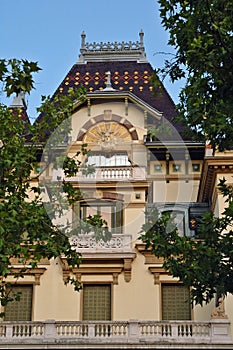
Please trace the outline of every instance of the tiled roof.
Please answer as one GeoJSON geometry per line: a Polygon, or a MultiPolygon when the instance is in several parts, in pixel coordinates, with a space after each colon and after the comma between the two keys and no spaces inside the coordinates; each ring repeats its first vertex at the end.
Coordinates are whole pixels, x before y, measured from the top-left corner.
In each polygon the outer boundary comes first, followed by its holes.
{"type": "MultiPolygon", "coordinates": [[[[69,88],[78,88],[83,85],[90,94],[95,91],[100,91],[106,88],[107,76],[107,72],[111,72],[111,84],[112,88],[121,92],[130,92],[138,97],[153,108],[162,113],[164,118],[168,120],[176,129],[180,134],[185,129],[173,119],[177,116],[176,106],[168,93],[162,83],[156,90],[156,95],[150,78],[154,70],[150,63],[147,61],[143,41],[143,32],[139,32],[140,41],[133,43],[101,43],[99,44],[95,43],[89,44],[85,42],[85,33],[82,33],[82,43],[80,51],[80,58],[78,62],[74,64],[55,92],[54,96],[60,93],[65,95],[69,88]]],[[[42,116],[39,116],[37,121],[40,121],[42,116]]]]}
{"type": "Polygon", "coordinates": [[[164,114],[164,116],[170,120],[177,115],[174,103],[162,85],[161,84],[161,89],[155,97],[153,94],[153,88],[149,80],[153,71],[152,66],[148,63],[126,62],[119,61],[121,62],[90,62],[86,64],[75,64],[71,69],[55,93],[66,93],[69,87],[78,88],[81,84],[86,88],[88,92],[92,92],[96,90],[101,90],[105,88],[106,84],[107,71],[111,71],[111,82],[114,89],[121,91],[129,91],[139,97],[150,105],[164,114]]]}
{"type": "MultiPolygon", "coordinates": [[[[150,78],[153,72],[153,69],[150,63],[139,63],[135,61],[104,61],[102,62],[88,62],[84,64],[75,63],[56,91],[55,94],[59,93],[66,94],[69,88],[77,88],[83,85],[87,90],[87,92],[93,92],[97,90],[103,90],[106,86],[107,76],[107,72],[111,71],[111,84],[113,88],[119,91],[130,91],[151,106],[160,112],[162,112],[164,117],[174,125],[174,119],[177,115],[176,106],[168,93],[161,83],[160,88],[154,94],[153,86],[150,82],[150,78]]],[[[177,130],[181,131],[182,128],[175,123],[177,130]]]]}

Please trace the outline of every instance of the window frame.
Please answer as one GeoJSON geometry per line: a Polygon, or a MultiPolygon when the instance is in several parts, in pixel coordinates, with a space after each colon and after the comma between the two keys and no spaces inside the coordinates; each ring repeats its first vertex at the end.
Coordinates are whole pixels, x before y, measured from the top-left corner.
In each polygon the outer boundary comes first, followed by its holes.
{"type": "Polygon", "coordinates": [[[117,167],[127,167],[131,166],[131,161],[130,163],[129,155],[127,151],[100,151],[94,152],[92,151],[86,160],[86,165],[88,165],[93,166],[97,168],[112,167],[112,168],[117,167]],[[93,161],[91,161],[92,159],[93,157],[93,161]]]}
{"type": "Polygon", "coordinates": [[[113,297],[113,285],[111,282],[107,282],[84,282],[83,284],[81,302],[81,319],[84,321],[110,321],[112,320],[113,302],[112,303],[113,297]],[[109,310],[108,309],[109,315],[109,319],[94,319],[96,320],[90,319],[85,319],[84,316],[84,311],[85,303],[84,299],[85,297],[84,292],[85,294],[85,288],[97,287],[101,288],[105,287],[105,286],[109,288],[110,297],[109,298],[109,306],[108,304],[109,310]]]}
{"type": "MultiPolygon", "coordinates": [[[[189,288],[184,286],[182,283],[176,282],[167,282],[165,281],[161,283],[161,320],[164,321],[173,321],[180,320],[187,321],[192,320],[192,309],[190,301],[190,292],[189,288]],[[182,304],[183,304],[183,308],[187,306],[188,306],[186,310],[188,314],[188,318],[178,318],[177,315],[177,310],[175,310],[176,315],[175,318],[164,318],[164,295],[163,291],[165,287],[173,288],[173,289],[177,287],[178,288],[182,288],[186,289],[187,294],[188,298],[188,302],[185,302],[185,300],[179,302],[182,304]]],[[[175,289],[173,293],[172,291],[173,299],[175,299],[175,291],[176,293],[175,289]]],[[[176,307],[177,304],[178,303],[174,303],[176,307]]]]}
{"type": "MultiPolygon", "coordinates": [[[[13,301],[8,303],[4,308],[4,313],[5,313],[4,317],[4,321],[32,321],[33,305],[34,286],[32,283],[29,283],[25,284],[13,284],[8,288],[13,290],[16,289],[30,288],[30,304],[28,314],[30,313],[30,317],[27,317],[30,319],[23,319],[21,311],[25,309],[25,307],[22,307],[23,300],[21,299],[18,301],[13,301]],[[17,316],[21,316],[13,320],[8,317],[6,317],[8,308],[12,308],[14,307],[15,304],[18,312],[19,311],[17,316]]],[[[9,312],[11,312],[11,309],[9,309],[8,313],[9,312]]]]}
{"type": "Polygon", "coordinates": [[[148,207],[151,208],[157,208],[160,216],[163,213],[169,212],[173,213],[174,212],[183,213],[184,217],[183,221],[184,225],[184,232],[182,236],[190,237],[194,237],[195,234],[193,230],[190,229],[189,220],[189,205],[185,203],[154,203],[148,207]]]}
{"type": "Polygon", "coordinates": [[[76,219],[81,220],[86,217],[87,217],[87,214],[85,214],[86,209],[90,206],[97,207],[97,214],[101,214],[101,208],[107,207],[111,207],[111,226],[110,224],[108,228],[113,234],[115,233],[117,234],[122,233],[123,223],[123,202],[118,200],[118,201],[102,199],[98,200],[92,199],[94,200],[76,202],[73,206],[73,221],[74,223],[76,219]]]}

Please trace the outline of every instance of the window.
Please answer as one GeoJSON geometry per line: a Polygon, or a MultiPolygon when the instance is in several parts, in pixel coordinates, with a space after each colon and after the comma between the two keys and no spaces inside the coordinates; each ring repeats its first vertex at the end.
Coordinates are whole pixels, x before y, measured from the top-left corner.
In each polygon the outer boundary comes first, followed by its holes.
{"type": "Polygon", "coordinates": [[[186,234],[185,229],[185,215],[184,211],[174,210],[166,210],[168,211],[163,211],[164,213],[167,212],[170,214],[171,221],[176,225],[178,232],[180,236],[184,236],[186,234]]]}
{"type": "Polygon", "coordinates": [[[111,284],[97,285],[88,285],[88,284],[83,286],[83,320],[111,320],[111,284]]]}
{"type": "Polygon", "coordinates": [[[162,320],[191,320],[191,315],[190,298],[189,289],[181,284],[162,284],[162,320]]]}
{"type": "Polygon", "coordinates": [[[181,172],[181,164],[173,164],[172,167],[173,172],[181,172]]]}
{"type": "Polygon", "coordinates": [[[130,166],[131,164],[128,158],[128,154],[123,152],[119,153],[105,152],[107,153],[94,153],[88,157],[87,161],[87,165],[91,165],[97,167],[106,167],[125,166],[130,166]]]}
{"type": "Polygon", "coordinates": [[[171,220],[171,222],[168,221],[168,230],[169,228],[169,224],[175,224],[178,230],[179,235],[182,236],[192,237],[194,235],[194,231],[193,230],[190,226],[190,218],[189,211],[190,203],[161,203],[157,202],[159,203],[151,204],[147,205],[147,220],[152,220],[153,222],[153,217],[150,215],[154,215],[153,213],[153,209],[157,209],[159,216],[163,213],[169,213],[171,220]]]}
{"type": "Polygon", "coordinates": [[[192,167],[193,172],[200,172],[200,164],[198,163],[194,163],[193,162],[192,167]]]}
{"type": "Polygon", "coordinates": [[[162,165],[160,164],[155,164],[154,167],[154,172],[162,172],[162,165]]]}
{"type": "Polygon", "coordinates": [[[11,286],[9,296],[13,296],[12,297],[18,293],[21,293],[19,301],[14,301],[10,302],[6,305],[5,310],[4,309],[5,315],[4,320],[7,321],[31,321],[32,305],[32,289],[33,291],[32,285],[13,285],[15,286],[11,286]]]}
{"type": "Polygon", "coordinates": [[[74,211],[78,219],[82,220],[86,218],[90,215],[101,215],[101,218],[107,222],[108,228],[112,233],[122,233],[123,209],[123,203],[119,201],[110,201],[104,200],[96,201],[92,201],[84,202],[80,202],[76,203],[74,207],[74,211]]]}

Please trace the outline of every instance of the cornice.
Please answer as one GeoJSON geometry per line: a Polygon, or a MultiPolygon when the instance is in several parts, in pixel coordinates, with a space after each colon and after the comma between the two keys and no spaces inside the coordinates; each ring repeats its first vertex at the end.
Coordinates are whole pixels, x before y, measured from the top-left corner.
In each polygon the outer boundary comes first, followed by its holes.
{"type": "Polygon", "coordinates": [[[211,157],[207,157],[204,159],[201,176],[201,180],[198,194],[197,199],[198,202],[212,202],[212,198],[214,191],[214,187],[216,183],[216,180],[217,174],[227,174],[232,173],[233,175],[233,157],[231,156],[215,156],[211,157]]]}

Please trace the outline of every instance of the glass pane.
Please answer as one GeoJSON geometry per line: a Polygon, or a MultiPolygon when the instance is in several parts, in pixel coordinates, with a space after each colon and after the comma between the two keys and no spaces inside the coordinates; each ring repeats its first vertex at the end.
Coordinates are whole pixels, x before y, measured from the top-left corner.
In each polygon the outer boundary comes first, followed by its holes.
{"type": "Polygon", "coordinates": [[[189,293],[189,289],[181,284],[162,284],[162,320],[190,320],[191,316],[189,293]]]}
{"type": "Polygon", "coordinates": [[[176,226],[178,230],[178,232],[180,236],[184,236],[185,234],[185,213],[183,211],[179,211],[175,210],[174,211],[170,210],[165,212],[171,213],[170,214],[171,221],[172,225],[174,223],[176,226]]]}
{"type": "Polygon", "coordinates": [[[100,212],[102,219],[106,221],[108,225],[108,228],[111,229],[112,225],[111,218],[112,220],[111,213],[111,206],[107,207],[103,206],[105,207],[100,207],[100,212]]]}
{"type": "Polygon", "coordinates": [[[84,285],[83,290],[83,320],[111,320],[111,285],[84,285]]]}
{"type": "Polygon", "coordinates": [[[183,236],[185,234],[184,225],[184,212],[178,211],[174,211],[173,214],[174,221],[176,225],[180,236],[183,236]]]}
{"type": "Polygon", "coordinates": [[[4,316],[5,321],[31,321],[32,301],[32,285],[26,285],[22,286],[18,285],[19,286],[12,286],[10,294],[10,296],[16,295],[19,292],[21,292],[20,300],[18,301],[9,302],[6,306],[4,312],[5,310],[5,318],[4,316]]]}
{"type": "MultiPolygon", "coordinates": [[[[109,230],[113,230],[113,234],[114,233],[118,232],[116,228],[119,228],[120,232],[121,231],[122,223],[122,203],[120,202],[115,202],[102,201],[102,202],[97,204],[96,202],[89,202],[89,205],[85,204],[84,206],[80,201],[80,219],[82,219],[87,218],[90,214],[90,216],[97,215],[101,215],[101,218],[106,221],[108,226],[109,230]]],[[[77,210],[76,210],[74,214],[79,215],[77,210]]],[[[77,205],[75,208],[78,207],[77,205]]]]}
{"type": "Polygon", "coordinates": [[[130,166],[130,163],[128,159],[128,155],[126,153],[122,153],[116,154],[118,153],[112,153],[111,152],[107,153],[90,155],[87,160],[87,164],[91,165],[91,164],[96,166],[98,167],[102,167],[106,166],[110,167],[119,166],[130,166]]]}

